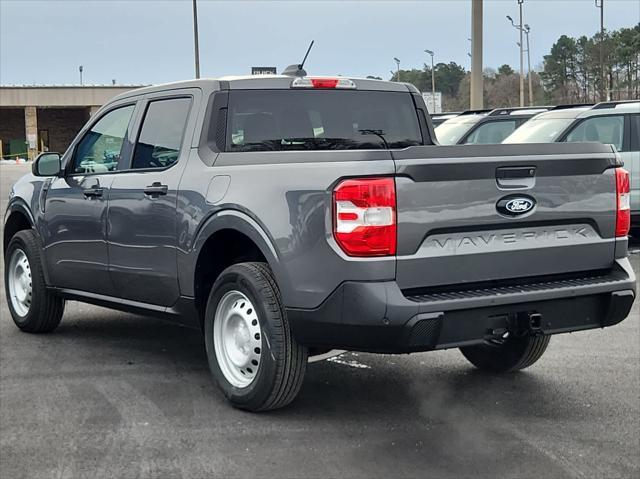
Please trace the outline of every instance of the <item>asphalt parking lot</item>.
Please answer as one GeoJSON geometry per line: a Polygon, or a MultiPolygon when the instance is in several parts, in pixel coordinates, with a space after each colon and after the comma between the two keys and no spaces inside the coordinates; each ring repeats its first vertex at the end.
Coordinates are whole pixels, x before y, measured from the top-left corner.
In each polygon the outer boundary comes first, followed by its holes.
{"type": "MultiPolygon", "coordinates": [[[[200,333],[170,323],[70,302],[61,325],[53,334],[37,336],[19,332],[11,320],[3,293],[0,302],[0,478],[92,478],[96,477],[219,478],[381,478],[404,477],[460,478],[464,477],[573,478],[634,478],[640,476],[640,302],[636,302],[630,318],[613,328],[554,337],[545,356],[535,366],[520,374],[498,377],[474,371],[457,350],[398,356],[347,353],[336,360],[310,364],[300,396],[288,409],[254,415],[230,408],[210,379],[200,333]]],[[[10,184],[27,170],[27,166],[0,165],[1,207],[3,214],[10,184]]],[[[631,255],[635,271],[640,272],[640,253],[631,255]]]]}

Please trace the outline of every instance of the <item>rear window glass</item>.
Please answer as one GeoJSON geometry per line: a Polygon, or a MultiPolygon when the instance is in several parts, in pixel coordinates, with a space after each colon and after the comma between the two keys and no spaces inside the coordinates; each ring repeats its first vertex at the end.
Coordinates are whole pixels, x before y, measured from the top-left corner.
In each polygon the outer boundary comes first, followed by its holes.
{"type": "Polygon", "coordinates": [[[438,140],[441,145],[452,145],[456,144],[473,128],[476,123],[482,119],[484,115],[466,115],[462,117],[449,119],[435,128],[435,133],[438,140]]]}
{"type": "Polygon", "coordinates": [[[556,141],[561,134],[575,119],[557,118],[551,118],[541,117],[536,119],[531,119],[505,139],[503,143],[544,143],[556,141]]]}
{"type": "Polygon", "coordinates": [[[240,90],[230,92],[227,134],[227,151],[266,151],[399,148],[423,144],[415,106],[410,94],[397,92],[322,90],[240,90]]]}
{"type": "Polygon", "coordinates": [[[487,122],[480,126],[469,135],[465,141],[468,144],[496,144],[500,143],[516,129],[516,120],[501,120],[499,121],[487,122]]]}

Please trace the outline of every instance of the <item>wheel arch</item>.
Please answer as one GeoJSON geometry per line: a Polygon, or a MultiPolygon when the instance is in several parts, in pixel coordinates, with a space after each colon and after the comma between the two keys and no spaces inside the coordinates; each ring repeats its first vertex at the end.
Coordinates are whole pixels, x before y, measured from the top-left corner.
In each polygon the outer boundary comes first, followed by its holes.
{"type": "Polygon", "coordinates": [[[200,229],[193,244],[192,253],[186,266],[187,274],[184,278],[188,281],[181,285],[183,295],[194,297],[196,308],[202,322],[207,299],[210,289],[218,275],[227,267],[233,264],[246,261],[258,261],[267,263],[273,272],[284,299],[287,291],[289,291],[289,281],[288,276],[283,268],[273,241],[261,226],[249,216],[236,210],[225,210],[209,218],[200,229]]]}
{"type": "Polygon", "coordinates": [[[19,200],[14,200],[8,207],[5,215],[3,237],[3,254],[6,250],[12,237],[18,232],[27,229],[35,229],[35,221],[28,207],[19,200]]]}

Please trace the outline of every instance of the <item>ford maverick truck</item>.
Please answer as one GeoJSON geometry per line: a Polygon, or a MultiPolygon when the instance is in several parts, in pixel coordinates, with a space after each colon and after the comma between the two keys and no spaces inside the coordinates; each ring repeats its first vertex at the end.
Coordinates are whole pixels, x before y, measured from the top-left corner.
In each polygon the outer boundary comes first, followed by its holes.
{"type": "Polygon", "coordinates": [[[44,153],[34,163],[32,172],[13,185],[5,218],[4,245],[6,295],[13,320],[21,330],[32,333],[51,332],[61,322],[66,299],[178,320],[202,329],[211,373],[233,406],[253,411],[274,409],[289,404],[300,390],[309,357],[337,349],[382,353],[405,353],[457,348],[477,368],[498,373],[526,369],[542,356],[553,334],[612,326],[627,317],[636,294],[635,277],[626,255],[629,224],[629,176],[614,148],[597,143],[438,146],[426,106],[417,89],[406,84],[354,78],[283,75],[195,80],[134,90],[116,97],[94,114],[64,154],[44,153]]]}

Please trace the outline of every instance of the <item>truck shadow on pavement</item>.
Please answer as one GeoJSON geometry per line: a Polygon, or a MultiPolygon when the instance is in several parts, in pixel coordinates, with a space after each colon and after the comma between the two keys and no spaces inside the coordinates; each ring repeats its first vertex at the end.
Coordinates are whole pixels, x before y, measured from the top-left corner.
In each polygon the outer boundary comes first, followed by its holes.
{"type": "MultiPolygon", "coordinates": [[[[347,413],[351,418],[367,418],[373,414],[380,418],[407,415],[406,419],[439,422],[465,412],[478,413],[483,417],[493,414],[501,418],[529,416],[553,419],[554,415],[565,419],[580,415],[579,409],[564,396],[561,400],[556,393],[561,384],[536,373],[536,367],[515,374],[493,375],[476,370],[451,352],[420,353],[411,355],[381,355],[346,352],[341,362],[325,361],[308,365],[304,384],[297,400],[289,407],[260,415],[279,417],[321,416],[325,419],[342,420],[347,413]],[[347,367],[345,363],[355,360],[367,363],[361,368],[347,367]]],[[[168,370],[183,372],[181,389],[188,388],[191,381],[211,383],[202,335],[199,331],[159,320],[106,311],[104,318],[99,315],[62,322],[56,333],[44,336],[20,336],[39,343],[38,350],[73,347],[75,360],[87,359],[84,371],[89,372],[92,364],[99,368],[138,368],[150,373],[166,374],[168,370]]],[[[223,401],[221,394],[215,393],[212,401],[223,401]]]]}

